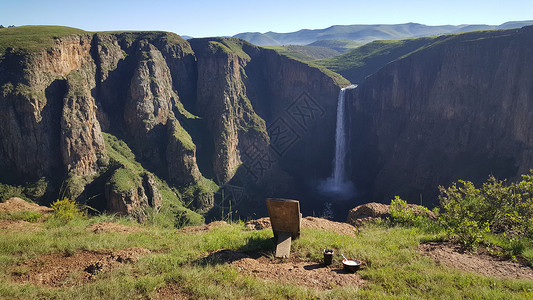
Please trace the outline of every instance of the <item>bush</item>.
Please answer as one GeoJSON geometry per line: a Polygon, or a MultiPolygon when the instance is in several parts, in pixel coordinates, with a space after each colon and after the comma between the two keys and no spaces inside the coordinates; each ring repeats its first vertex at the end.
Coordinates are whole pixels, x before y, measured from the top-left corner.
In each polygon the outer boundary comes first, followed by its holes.
{"type": "Polygon", "coordinates": [[[204,224],[205,220],[203,216],[199,214],[189,210],[184,209],[176,212],[174,224],[174,227],[179,228],[181,228],[187,226],[195,226],[204,224]]]}
{"type": "Polygon", "coordinates": [[[53,202],[51,206],[54,211],[54,215],[53,218],[63,223],[67,223],[76,218],[84,217],[85,213],[84,210],[79,207],[75,202],[70,200],[67,198],[63,198],[63,200],[57,200],[53,202]]]}
{"type": "Polygon", "coordinates": [[[430,211],[426,208],[422,206],[416,206],[407,204],[407,202],[403,200],[398,196],[394,196],[396,197],[391,201],[389,209],[389,215],[390,213],[389,221],[393,224],[397,224],[406,226],[427,227],[429,221],[429,217],[430,211]]]}
{"type": "Polygon", "coordinates": [[[491,175],[487,182],[483,184],[481,188],[476,188],[472,182],[459,180],[446,189],[441,186],[439,199],[443,212],[438,219],[447,230],[452,238],[470,247],[474,248],[483,240],[483,236],[489,233],[503,236],[508,239],[516,237],[533,238],[533,175],[522,175],[522,181],[508,185],[503,181],[497,180],[491,175]]]}
{"type": "Polygon", "coordinates": [[[21,198],[25,200],[28,200],[23,191],[23,187],[19,186],[14,186],[6,184],[0,183],[0,203],[4,202],[13,197],[16,197],[21,198]]]}

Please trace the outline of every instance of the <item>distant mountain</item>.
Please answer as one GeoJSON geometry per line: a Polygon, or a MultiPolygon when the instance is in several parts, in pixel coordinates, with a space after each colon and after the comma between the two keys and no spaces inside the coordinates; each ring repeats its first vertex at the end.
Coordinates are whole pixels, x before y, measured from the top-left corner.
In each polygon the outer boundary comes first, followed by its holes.
{"type": "Polygon", "coordinates": [[[304,29],[295,32],[285,33],[268,32],[264,33],[254,32],[250,32],[240,33],[234,36],[248,41],[256,45],[305,45],[322,40],[349,40],[358,42],[367,43],[375,40],[388,39],[398,39],[429,36],[480,30],[504,29],[519,28],[528,25],[533,25],[533,21],[514,21],[498,25],[471,24],[455,25],[430,26],[416,23],[412,23],[388,25],[384,24],[368,25],[336,25],[323,29],[318,29],[314,30],[304,29]]]}
{"type": "Polygon", "coordinates": [[[181,37],[182,38],[186,40],[188,40],[194,38],[194,37],[186,35],[180,35],[181,37]]]}

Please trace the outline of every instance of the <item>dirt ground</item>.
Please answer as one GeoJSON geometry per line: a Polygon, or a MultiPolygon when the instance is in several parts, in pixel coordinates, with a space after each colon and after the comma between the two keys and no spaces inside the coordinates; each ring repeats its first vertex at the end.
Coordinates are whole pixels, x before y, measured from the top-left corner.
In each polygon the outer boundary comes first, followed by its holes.
{"type": "Polygon", "coordinates": [[[148,254],[150,250],[142,248],[131,248],[113,252],[81,251],[47,254],[25,262],[13,267],[11,271],[13,281],[25,284],[28,283],[35,285],[54,287],[73,286],[89,282],[94,279],[103,272],[107,272],[124,263],[132,263],[137,261],[138,257],[148,254]]]}
{"type": "Polygon", "coordinates": [[[182,228],[177,232],[184,233],[194,233],[205,232],[209,232],[214,228],[218,226],[223,226],[228,225],[227,222],[223,221],[215,221],[205,225],[194,226],[190,226],[182,228]]]}
{"type": "Polygon", "coordinates": [[[260,255],[248,254],[236,251],[228,250],[219,250],[202,259],[199,263],[227,263],[237,268],[242,273],[267,281],[275,281],[283,283],[288,283],[323,290],[346,286],[360,287],[364,285],[364,281],[358,273],[349,273],[343,270],[341,265],[324,266],[324,264],[305,261],[293,254],[290,259],[285,259],[281,260],[260,255]]]}
{"type": "Polygon", "coordinates": [[[451,243],[429,243],[419,245],[418,249],[422,254],[430,257],[440,264],[453,268],[469,272],[473,272],[487,276],[506,279],[533,279],[533,269],[523,264],[507,260],[503,260],[489,255],[485,253],[479,254],[471,254],[463,252],[459,246],[451,243]]]}
{"type": "Polygon", "coordinates": [[[125,233],[146,232],[143,228],[132,226],[123,225],[110,222],[103,222],[99,223],[95,223],[90,225],[86,230],[91,231],[95,233],[105,233],[110,232],[125,233]]]}
{"type": "Polygon", "coordinates": [[[181,291],[178,286],[174,285],[170,285],[165,287],[164,287],[157,290],[154,297],[151,299],[158,300],[184,300],[193,299],[181,291]]]}
{"type": "MultiPolygon", "coordinates": [[[[336,222],[325,219],[313,217],[306,217],[302,218],[301,227],[303,228],[320,229],[329,231],[333,231],[337,233],[351,236],[355,236],[357,229],[353,226],[349,224],[340,222],[336,222]]],[[[245,224],[251,230],[259,230],[267,228],[271,228],[270,219],[267,217],[259,219],[250,221],[245,224]]]]}
{"type": "Polygon", "coordinates": [[[0,213],[5,212],[15,212],[26,211],[44,213],[49,213],[53,211],[53,209],[33,203],[27,202],[20,198],[14,197],[9,199],[3,203],[0,203],[0,213]]]}

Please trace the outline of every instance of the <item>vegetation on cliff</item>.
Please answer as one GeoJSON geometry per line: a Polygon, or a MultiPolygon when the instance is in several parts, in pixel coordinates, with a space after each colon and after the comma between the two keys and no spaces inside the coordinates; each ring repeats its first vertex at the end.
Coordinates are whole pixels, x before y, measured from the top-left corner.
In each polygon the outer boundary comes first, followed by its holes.
{"type": "Polygon", "coordinates": [[[0,57],[7,52],[7,48],[11,52],[27,51],[28,52],[45,49],[53,47],[55,43],[54,40],[65,36],[77,34],[88,34],[88,32],[79,29],[61,26],[19,26],[17,27],[3,28],[0,32],[0,57]]]}
{"type": "Polygon", "coordinates": [[[380,40],[369,43],[359,47],[345,54],[319,60],[314,60],[313,63],[325,67],[330,70],[340,74],[353,83],[362,83],[366,77],[374,73],[387,64],[395,60],[435,41],[436,37],[430,37],[428,38],[422,38],[398,40],[380,40]]]}

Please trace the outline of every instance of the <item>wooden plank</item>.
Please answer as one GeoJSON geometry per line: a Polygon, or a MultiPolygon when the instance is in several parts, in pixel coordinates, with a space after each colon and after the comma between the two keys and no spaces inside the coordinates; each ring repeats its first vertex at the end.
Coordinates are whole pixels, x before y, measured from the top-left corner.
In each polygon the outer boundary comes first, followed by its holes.
{"type": "Polygon", "coordinates": [[[280,233],[285,232],[291,233],[292,239],[296,239],[300,234],[301,217],[300,210],[299,201],[295,200],[283,199],[267,199],[266,201],[272,227],[275,236],[278,236],[280,233]]]}
{"type": "Polygon", "coordinates": [[[275,256],[277,258],[289,258],[290,256],[291,240],[292,242],[291,233],[289,232],[281,232],[278,234],[278,238],[275,256]]]}

